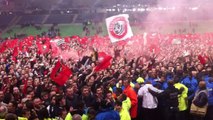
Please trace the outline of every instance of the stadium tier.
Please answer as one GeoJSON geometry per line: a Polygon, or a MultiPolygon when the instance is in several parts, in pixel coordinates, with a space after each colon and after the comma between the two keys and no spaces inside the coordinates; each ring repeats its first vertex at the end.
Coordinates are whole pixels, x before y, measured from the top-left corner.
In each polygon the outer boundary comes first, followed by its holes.
{"type": "Polygon", "coordinates": [[[49,15],[48,16],[48,17],[46,21],[43,23],[47,24],[51,24],[58,23],[56,24],[63,23],[72,23],[73,21],[73,19],[74,15],[66,14],[65,15],[61,14],[51,14],[49,15]]]}
{"type": "Polygon", "coordinates": [[[0,15],[0,27],[3,26],[3,27],[7,27],[7,26],[12,20],[15,16],[16,15],[0,15]]]}
{"type": "Polygon", "coordinates": [[[21,17],[21,18],[18,22],[18,24],[28,24],[32,23],[37,24],[41,24],[44,19],[46,15],[24,15],[19,17],[21,17]]]}

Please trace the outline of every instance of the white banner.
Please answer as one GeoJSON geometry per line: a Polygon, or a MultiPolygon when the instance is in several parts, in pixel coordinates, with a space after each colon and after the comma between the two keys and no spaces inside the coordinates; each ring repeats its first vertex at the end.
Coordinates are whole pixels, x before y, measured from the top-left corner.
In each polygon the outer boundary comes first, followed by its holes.
{"type": "Polygon", "coordinates": [[[60,38],[61,39],[53,39],[49,42],[54,42],[58,45],[56,46],[60,46],[60,45],[65,43],[65,40],[60,38]]]}
{"type": "Polygon", "coordinates": [[[107,18],[106,19],[106,23],[107,29],[109,36],[110,39],[112,43],[117,42],[122,40],[126,40],[128,38],[132,37],[133,35],[129,22],[128,17],[129,19],[129,15],[127,14],[122,14],[114,16],[107,18]]]}

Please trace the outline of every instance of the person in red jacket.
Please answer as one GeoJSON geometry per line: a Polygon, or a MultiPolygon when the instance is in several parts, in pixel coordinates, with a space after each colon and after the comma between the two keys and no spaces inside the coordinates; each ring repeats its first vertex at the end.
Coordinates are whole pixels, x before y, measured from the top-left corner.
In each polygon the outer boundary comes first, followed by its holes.
{"type": "Polygon", "coordinates": [[[123,84],[125,88],[123,92],[126,96],[130,98],[131,102],[130,115],[132,120],[136,119],[137,115],[137,111],[138,103],[137,95],[133,88],[130,86],[130,80],[131,79],[127,78],[123,80],[123,84]]]}

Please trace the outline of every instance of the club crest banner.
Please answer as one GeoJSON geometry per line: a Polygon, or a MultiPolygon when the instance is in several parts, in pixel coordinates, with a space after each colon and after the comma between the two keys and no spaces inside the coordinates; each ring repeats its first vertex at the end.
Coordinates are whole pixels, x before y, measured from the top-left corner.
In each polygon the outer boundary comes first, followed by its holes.
{"type": "Polygon", "coordinates": [[[107,29],[109,36],[110,39],[112,43],[117,42],[122,40],[126,40],[128,38],[132,37],[133,35],[129,22],[128,17],[129,19],[129,15],[127,14],[122,14],[114,16],[107,18],[106,19],[106,23],[107,29]]]}

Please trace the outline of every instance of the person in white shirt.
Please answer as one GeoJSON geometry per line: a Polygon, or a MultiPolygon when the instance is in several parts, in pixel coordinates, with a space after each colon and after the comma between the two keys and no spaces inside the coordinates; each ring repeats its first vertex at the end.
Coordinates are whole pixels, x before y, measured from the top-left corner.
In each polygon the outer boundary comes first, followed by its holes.
{"type": "Polygon", "coordinates": [[[156,120],[155,115],[158,102],[157,98],[150,93],[148,89],[152,89],[150,90],[157,92],[155,93],[160,93],[164,91],[162,90],[160,90],[154,87],[151,83],[147,81],[147,83],[139,89],[138,94],[139,97],[142,97],[142,102],[143,116],[144,120],[156,120]]]}

